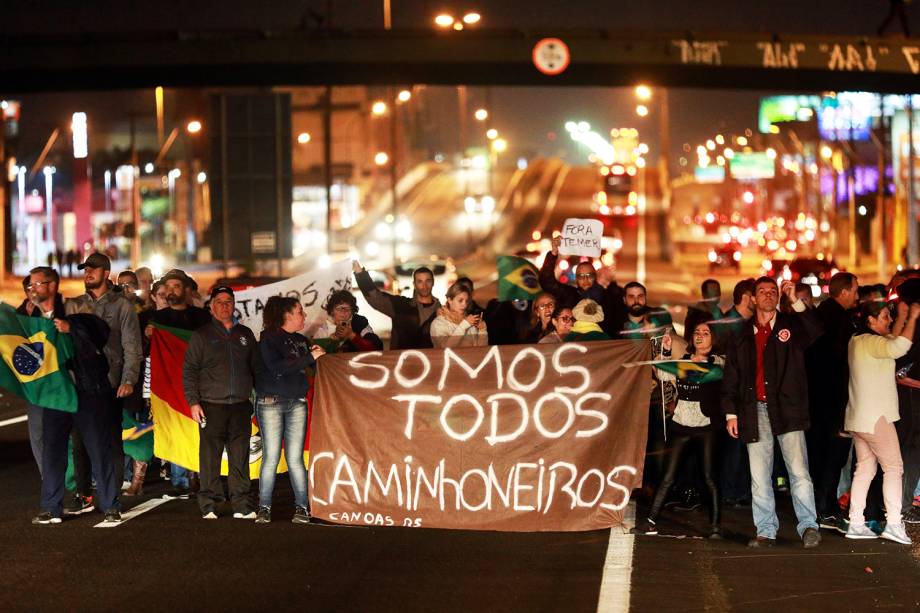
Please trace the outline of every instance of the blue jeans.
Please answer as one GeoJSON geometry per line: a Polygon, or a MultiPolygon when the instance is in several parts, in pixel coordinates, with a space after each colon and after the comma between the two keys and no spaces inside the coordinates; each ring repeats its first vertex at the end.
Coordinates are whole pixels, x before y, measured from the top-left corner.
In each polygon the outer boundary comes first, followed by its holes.
{"type": "Polygon", "coordinates": [[[307,406],[303,399],[290,399],[273,396],[259,396],[257,400],[256,410],[263,444],[263,454],[260,472],[259,494],[260,506],[271,507],[277,468],[280,461],[283,440],[285,457],[291,482],[293,487],[296,506],[307,508],[307,475],[303,457],[307,420],[307,406]]]}
{"type": "MultiPolygon", "coordinates": [[[[752,504],[753,518],[758,536],[776,538],[779,525],[776,513],[772,477],[774,450],[774,437],[771,427],[766,403],[758,402],[758,442],[747,444],[752,485],[752,504]]],[[[809,471],[804,431],[794,431],[776,436],[790,477],[794,509],[798,520],[797,530],[800,537],[807,528],[817,528],[814,490],[809,471]]]]}
{"type": "Polygon", "coordinates": [[[170,463],[170,480],[173,487],[178,488],[189,488],[189,470],[174,463],[170,463]]]}

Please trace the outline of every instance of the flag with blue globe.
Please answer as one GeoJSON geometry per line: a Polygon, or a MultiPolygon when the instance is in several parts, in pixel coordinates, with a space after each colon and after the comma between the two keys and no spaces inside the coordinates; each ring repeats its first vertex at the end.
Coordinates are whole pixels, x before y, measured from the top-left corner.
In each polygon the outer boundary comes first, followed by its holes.
{"type": "Polygon", "coordinates": [[[60,333],[51,320],[20,315],[9,305],[0,303],[0,387],[20,396],[38,406],[75,413],[77,406],[77,395],[70,375],[66,369],[66,363],[74,354],[72,341],[69,335],[60,333]]]}

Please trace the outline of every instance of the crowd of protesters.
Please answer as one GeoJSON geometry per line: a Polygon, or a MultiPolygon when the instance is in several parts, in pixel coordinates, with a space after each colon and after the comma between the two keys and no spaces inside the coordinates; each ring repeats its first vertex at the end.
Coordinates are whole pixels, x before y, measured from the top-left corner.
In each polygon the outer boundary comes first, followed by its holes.
{"type": "MultiPolygon", "coordinates": [[[[539,273],[540,292],[532,300],[490,301],[484,308],[475,302],[473,281],[461,277],[440,297],[433,296],[434,274],[428,267],[414,270],[411,297],[390,294],[377,287],[358,261],[353,266],[356,284],[371,307],[392,319],[389,349],[449,348],[501,344],[650,339],[656,360],[685,362],[716,376],[696,379],[655,370],[650,386],[648,447],[642,492],[649,509],[633,531],[657,535],[664,510],[693,511],[704,499],[709,512],[708,537],[722,539],[722,508],[751,508],[754,531],[749,547],[774,546],[779,528],[774,492],[789,491],[797,520],[796,529],[805,547],[819,546],[822,528],[856,539],[883,538],[910,545],[904,524],[920,520],[914,497],[920,477],[920,429],[913,407],[920,403],[920,349],[914,341],[920,312],[920,275],[905,271],[888,286],[860,286],[854,274],[840,271],[829,280],[826,298],[815,305],[810,286],[764,277],[739,281],[733,289],[731,307],[722,311],[720,283],[710,279],[702,283],[700,303],[688,306],[680,336],[667,308],[650,306],[647,288],[638,282],[600,284],[596,263],[586,258],[574,265],[574,285],[557,275],[560,242],[555,239],[539,273]]],[[[18,312],[53,319],[58,330],[73,336],[76,358],[69,363],[78,393],[78,411],[72,414],[28,406],[30,441],[42,478],[40,512],[34,523],[59,523],[63,514],[101,510],[107,521],[120,522],[120,497],[141,494],[148,467],[145,462],[125,460],[121,442],[122,410],[140,421],[150,419],[150,339],[157,325],[192,331],[181,381],[192,418],[201,426],[198,474],[175,464],[160,468],[171,479],[174,495],[196,494],[202,518],[216,520],[226,499],[234,517],[270,523],[276,471],[283,449],[294,494],[294,523],[310,523],[307,473],[302,454],[307,429],[309,386],[317,361],[328,352],[378,351],[384,347],[348,290],[335,291],[324,302],[327,319],[306,338],[304,308],[295,298],[271,297],[264,306],[261,339],[235,319],[234,291],[228,286],[213,287],[205,303],[193,278],[176,269],[155,280],[147,269],[121,272],[112,283],[109,257],[95,252],[77,267],[84,272],[85,295],[65,301],[58,292],[59,274],[51,267],[34,268],[22,284],[27,296],[18,312]],[[250,426],[254,413],[261,432],[263,451],[257,505],[251,498],[248,461],[250,426]],[[72,443],[77,492],[64,508],[68,440],[72,443]],[[226,491],[219,475],[224,448],[229,468],[226,491]]]]}

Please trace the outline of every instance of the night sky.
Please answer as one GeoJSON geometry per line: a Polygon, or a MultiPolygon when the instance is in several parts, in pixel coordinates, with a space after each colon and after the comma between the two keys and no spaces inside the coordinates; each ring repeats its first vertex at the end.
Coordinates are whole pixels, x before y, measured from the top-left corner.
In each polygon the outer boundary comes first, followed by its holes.
{"type": "MultiPolygon", "coordinates": [[[[461,0],[392,0],[394,28],[430,28],[434,14],[444,11],[460,14],[473,9],[483,14],[482,28],[515,29],[550,33],[554,30],[596,28],[630,31],[765,32],[819,34],[872,35],[888,13],[888,0],[813,1],[785,0],[735,2],[663,1],[638,2],[571,0],[485,1],[461,0]]],[[[199,30],[232,30],[312,28],[331,3],[334,26],[346,29],[382,28],[382,1],[277,0],[258,2],[233,0],[192,2],[169,0],[147,3],[101,1],[80,3],[34,0],[4,6],[2,33],[18,36],[52,36],[58,33],[199,30]]],[[[567,119],[588,120],[602,132],[621,125],[637,126],[654,149],[656,121],[651,117],[641,122],[634,117],[632,90],[604,88],[495,88],[492,93],[494,125],[502,131],[517,152],[556,155],[569,144],[562,125],[567,119]],[[551,130],[560,136],[554,143],[546,138],[551,130]]],[[[719,132],[736,133],[756,126],[757,99],[768,92],[671,89],[672,146],[676,152],[684,141],[695,144],[719,132]]],[[[25,96],[23,127],[26,145],[41,141],[52,125],[67,125],[72,110],[86,110],[102,130],[106,119],[119,120],[119,111],[152,114],[152,92],[90,93],[25,96]]],[[[911,30],[920,33],[920,5],[907,6],[911,30]]],[[[483,88],[472,88],[471,99],[474,103],[483,88]]],[[[888,30],[893,33],[901,27],[896,21],[888,30]]]]}

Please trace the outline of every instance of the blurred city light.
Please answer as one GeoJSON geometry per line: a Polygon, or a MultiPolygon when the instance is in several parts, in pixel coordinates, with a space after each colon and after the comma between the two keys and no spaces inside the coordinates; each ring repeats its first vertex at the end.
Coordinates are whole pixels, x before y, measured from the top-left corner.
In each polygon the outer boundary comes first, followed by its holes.
{"type": "Polygon", "coordinates": [[[297,137],[297,142],[300,144],[306,144],[310,142],[312,137],[308,132],[301,132],[297,137]]]}
{"type": "Polygon", "coordinates": [[[72,116],[73,150],[74,158],[79,159],[87,158],[88,152],[87,127],[87,118],[86,113],[80,112],[75,112],[72,116]]]}
{"type": "Polygon", "coordinates": [[[486,131],[486,135],[489,140],[495,140],[498,136],[498,132],[495,128],[491,128],[486,131]]]}
{"type": "Polygon", "coordinates": [[[643,101],[647,101],[651,98],[652,94],[651,88],[645,85],[640,85],[635,88],[635,93],[638,99],[643,101]]]}
{"type": "Polygon", "coordinates": [[[438,14],[434,19],[434,23],[438,26],[443,28],[447,28],[453,25],[455,20],[454,17],[448,14],[438,14]]]}
{"type": "Polygon", "coordinates": [[[641,117],[645,117],[649,114],[649,110],[647,106],[641,104],[636,106],[636,114],[641,117]]]}
{"type": "Polygon", "coordinates": [[[150,174],[154,172],[155,168],[153,163],[149,163],[145,164],[144,169],[145,173],[150,174]]]}
{"type": "Polygon", "coordinates": [[[374,157],[375,164],[379,166],[383,166],[387,164],[389,160],[389,155],[385,152],[377,152],[374,157]]]}
{"type": "Polygon", "coordinates": [[[489,115],[487,110],[483,108],[480,108],[475,111],[474,115],[475,119],[479,121],[483,121],[487,119],[489,115]]]}
{"type": "Polygon", "coordinates": [[[201,132],[203,126],[201,122],[197,120],[191,120],[186,124],[186,129],[189,134],[196,134],[201,132]]]}
{"type": "Polygon", "coordinates": [[[464,23],[468,25],[472,25],[478,23],[481,19],[481,15],[475,12],[471,12],[464,15],[462,19],[464,23]]]}
{"type": "Polygon", "coordinates": [[[508,147],[508,144],[506,140],[502,138],[496,138],[492,143],[492,149],[497,153],[501,153],[506,151],[508,147]]]}
{"type": "Polygon", "coordinates": [[[397,100],[402,103],[408,102],[412,96],[411,91],[403,89],[399,92],[397,96],[397,100]]]}
{"type": "Polygon", "coordinates": [[[372,104],[371,110],[372,114],[376,116],[380,116],[384,115],[387,111],[387,106],[385,102],[381,101],[377,101],[372,104]]]}
{"type": "Polygon", "coordinates": [[[202,171],[197,174],[197,181],[200,185],[201,184],[205,183],[207,180],[207,174],[202,171]]]}

